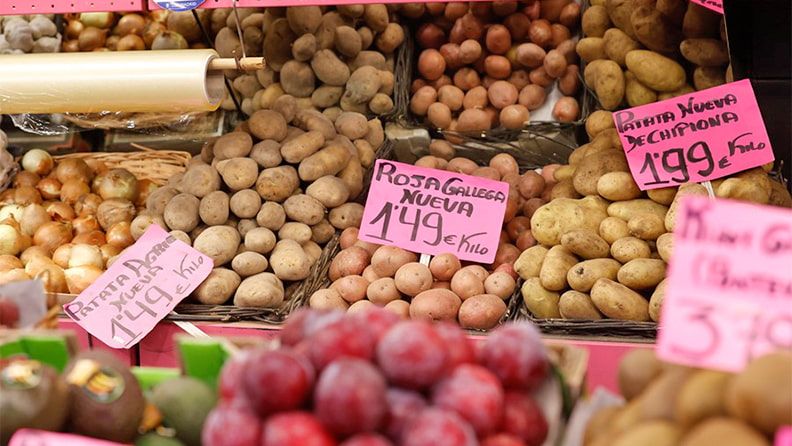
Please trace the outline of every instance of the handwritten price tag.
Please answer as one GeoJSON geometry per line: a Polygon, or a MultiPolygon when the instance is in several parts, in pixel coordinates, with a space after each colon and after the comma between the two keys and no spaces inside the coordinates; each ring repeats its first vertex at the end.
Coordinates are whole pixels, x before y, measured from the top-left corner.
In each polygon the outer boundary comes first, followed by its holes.
{"type": "Polygon", "coordinates": [[[720,14],[724,14],[723,5],[723,0],[689,0],[692,2],[700,5],[707,8],[720,14]]]}
{"type": "Polygon", "coordinates": [[[14,433],[10,440],[8,446],[124,446],[123,444],[114,442],[87,437],[70,434],[52,432],[40,430],[28,429],[21,429],[14,433]]]}
{"type": "Polygon", "coordinates": [[[699,367],[735,372],[742,370],[751,359],[774,350],[792,349],[792,210],[752,205],[725,200],[715,200],[702,197],[687,197],[682,201],[674,234],[674,248],[663,307],[658,345],[658,355],[668,361],[699,367]]]}
{"type": "Polygon", "coordinates": [[[748,79],[682,96],[613,113],[617,129],[623,145],[633,177],[642,190],[675,186],[689,182],[701,182],[716,179],[768,163],[774,160],[773,152],[752,87],[748,79]]]}
{"type": "Polygon", "coordinates": [[[88,332],[112,348],[131,348],[147,334],[209,275],[213,267],[213,260],[170,235],[157,225],[151,225],[136,243],[123,252],[113,265],[71,303],[64,305],[65,313],[88,332]]]}
{"type": "Polygon", "coordinates": [[[429,254],[453,253],[461,259],[484,263],[492,263],[495,257],[506,207],[509,188],[507,183],[384,160],[377,160],[359,234],[361,240],[381,244],[391,244],[413,252],[429,254]]]}

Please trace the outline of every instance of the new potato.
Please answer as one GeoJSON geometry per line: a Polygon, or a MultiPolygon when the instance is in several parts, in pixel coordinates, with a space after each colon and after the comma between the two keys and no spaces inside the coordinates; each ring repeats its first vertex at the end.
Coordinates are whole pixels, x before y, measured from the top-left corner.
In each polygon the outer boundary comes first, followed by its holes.
{"type": "Polygon", "coordinates": [[[600,278],[594,285],[591,290],[590,296],[594,304],[601,313],[608,317],[613,319],[639,321],[649,321],[648,302],[641,295],[621,284],[605,278],[600,278]]]}

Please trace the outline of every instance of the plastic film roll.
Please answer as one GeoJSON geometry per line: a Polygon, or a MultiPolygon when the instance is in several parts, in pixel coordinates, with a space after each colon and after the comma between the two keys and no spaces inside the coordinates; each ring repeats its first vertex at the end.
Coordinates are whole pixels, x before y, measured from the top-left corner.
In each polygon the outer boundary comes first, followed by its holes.
{"type": "Polygon", "coordinates": [[[0,114],[39,113],[94,113],[107,111],[114,112],[175,112],[208,111],[217,109],[225,94],[222,71],[209,71],[209,62],[219,56],[215,50],[191,50],[104,52],[5,55],[0,62],[0,114]]]}

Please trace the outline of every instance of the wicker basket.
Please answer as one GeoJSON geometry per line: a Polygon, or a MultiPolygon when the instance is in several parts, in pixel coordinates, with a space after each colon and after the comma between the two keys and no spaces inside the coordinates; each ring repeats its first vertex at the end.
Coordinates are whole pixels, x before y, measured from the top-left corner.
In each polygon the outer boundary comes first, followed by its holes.
{"type": "Polygon", "coordinates": [[[191,157],[191,153],[179,151],[164,151],[148,149],[138,146],[142,150],[137,152],[81,152],[53,157],[57,161],[68,159],[77,159],[101,161],[110,168],[124,168],[133,174],[139,179],[148,179],[158,185],[165,185],[170,178],[185,171],[187,164],[191,157]]]}
{"type": "Polygon", "coordinates": [[[209,114],[206,112],[199,112],[179,113],[176,112],[172,113],[107,113],[85,114],[65,114],[64,119],[79,127],[89,129],[112,130],[141,130],[157,128],[169,129],[174,127],[181,128],[188,126],[196,119],[199,119],[209,114]]]}

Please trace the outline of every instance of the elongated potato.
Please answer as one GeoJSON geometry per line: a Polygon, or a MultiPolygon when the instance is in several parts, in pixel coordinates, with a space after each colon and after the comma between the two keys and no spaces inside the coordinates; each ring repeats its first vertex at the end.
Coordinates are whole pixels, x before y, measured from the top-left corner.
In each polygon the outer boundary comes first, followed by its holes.
{"type": "Polygon", "coordinates": [[[568,249],[572,253],[585,259],[603,258],[608,257],[610,248],[607,242],[600,237],[596,232],[586,229],[577,229],[565,233],[561,239],[561,245],[568,249]]]}
{"type": "Polygon", "coordinates": [[[539,278],[534,277],[526,280],[521,287],[521,292],[523,299],[523,304],[535,317],[545,319],[552,319],[561,317],[558,306],[560,298],[559,293],[548,290],[543,287],[539,278]]]}
{"type": "Polygon", "coordinates": [[[635,199],[641,196],[641,192],[634,180],[632,176],[629,172],[608,172],[600,177],[596,186],[598,194],[607,199],[613,201],[622,201],[635,199]]]}
{"type": "Polygon", "coordinates": [[[283,159],[290,163],[298,163],[310,156],[320,149],[324,144],[325,140],[323,134],[317,131],[309,131],[287,141],[281,146],[280,151],[283,159]]]}
{"type": "Polygon", "coordinates": [[[636,50],[628,52],[625,58],[625,63],[630,72],[632,72],[641,83],[655,91],[664,92],[669,92],[677,90],[684,86],[686,79],[685,72],[681,65],[671,59],[649,50],[636,50]]]}
{"type": "Polygon", "coordinates": [[[625,237],[615,241],[611,246],[611,253],[612,257],[620,262],[625,263],[635,259],[648,258],[651,256],[651,250],[647,242],[634,237],[625,237]]]}
{"type": "Polygon", "coordinates": [[[602,278],[597,281],[592,288],[590,293],[593,303],[601,313],[608,317],[613,319],[639,321],[649,321],[648,302],[641,295],[621,284],[608,279],[602,278]]]}
{"type": "Polygon", "coordinates": [[[673,247],[673,233],[666,233],[657,238],[656,243],[657,250],[662,260],[669,262],[672,255],[673,247]]]}
{"type": "Polygon", "coordinates": [[[655,240],[666,232],[663,219],[654,214],[647,214],[649,213],[637,215],[628,221],[628,228],[630,235],[643,240],[655,240]]]}
{"type": "Polygon", "coordinates": [[[647,196],[652,200],[658,203],[666,206],[670,206],[673,202],[675,196],[678,190],[678,187],[669,187],[665,188],[654,189],[647,191],[647,196]]]}
{"type": "Polygon", "coordinates": [[[327,175],[334,175],[341,171],[347,164],[351,157],[351,153],[346,147],[339,145],[330,145],[306,158],[299,164],[298,172],[301,179],[305,181],[312,181],[327,175]]]}
{"type": "Polygon", "coordinates": [[[601,222],[607,217],[607,202],[599,197],[590,196],[580,199],[558,198],[539,208],[531,218],[531,232],[538,242],[546,246],[552,246],[560,244],[561,236],[568,231],[575,229],[586,229],[597,231],[601,222]]]}
{"type": "Polygon", "coordinates": [[[681,199],[687,196],[707,196],[708,194],[705,187],[700,184],[694,183],[687,183],[680,186],[674,200],[668,210],[664,217],[665,228],[670,232],[673,232],[676,225],[676,214],[680,204],[681,199]]]}
{"type": "Polygon", "coordinates": [[[649,304],[649,314],[651,319],[656,322],[660,322],[661,312],[665,293],[666,283],[666,279],[663,279],[657,286],[651,296],[649,304]]]}
{"type": "Polygon", "coordinates": [[[567,280],[571,288],[577,291],[584,292],[589,292],[596,281],[603,277],[612,280],[616,280],[618,272],[622,265],[617,261],[613,259],[593,259],[581,262],[575,265],[568,271],[567,280]]]}
{"type": "Polygon", "coordinates": [[[638,258],[625,263],[619,270],[617,277],[618,282],[634,290],[641,290],[653,288],[665,278],[666,268],[666,263],[662,260],[656,259],[638,258]]]}
{"type": "Polygon", "coordinates": [[[603,37],[603,46],[606,57],[617,63],[622,67],[626,67],[626,54],[633,50],[640,49],[641,45],[620,29],[616,28],[611,28],[606,31],[603,37]]]}
{"type": "Polygon", "coordinates": [[[578,42],[575,48],[577,53],[583,61],[589,63],[598,60],[607,60],[608,56],[605,50],[605,42],[603,38],[599,37],[585,37],[578,42]]]}
{"type": "Polygon", "coordinates": [[[656,102],[658,97],[657,93],[640,82],[632,72],[628,71],[625,74],[625,97],[627,102],[631,107],[635,107],[656,102]]]}
{"type": "Polygon", "coordinates": [[[578,263],[578,259],[564,246],[558,245],[551,248],[546,255],[541,268],[539,276],[542,286],[547,289],[553,291],[560,291],[567,287],[567,273],[574,265],[578,263]]]}
{"type": "Polygon", "coordinates": [[[532,277],[539,277],[543,261],[549,250],[545,247],[541,245],[536,245],[523,251],[514,264],[515,272],[523,279],[528,279],[532,277]]]}
{"type": "Polygon", "coordinates": [[[610,216],[619,218],[628,221],[637,216],[643,214],[653,214],[661,218],[665,219],[669,208],[648,199],[637,199],[625,201],[615,202],[609,205],[607,211],[610,216]]]}
{"type": "MultiPolygon", "coordinates": [[[[617,63],[610,60],[602,60],[592,68],[592,72],[590,76],[585,76],[592,79],[593,84],[589,84],[594,90],[602,106],[606,110],[614,110],[619,107],[624,97],[625,91],[625,81],[624,74],[621,68],[617,63]]],[[[585,71],[589,71],[590,64],[587,66],[585,71]]]]}
{"type": "Polygon", "coordinates": [[[607,243],[612,244],[618,239],[630,236],[627,222],[617,217],[608,217],[602,221],[599,228],[599,234],[607,243]]]}
{"type": "Polygon", "coordinates": [[[579,320],[598,320],[603,318],[599,312],[588,294],[577,291],[571,290],[561,294],[559,302],[559,313],[564,319],[579,320]]]}

